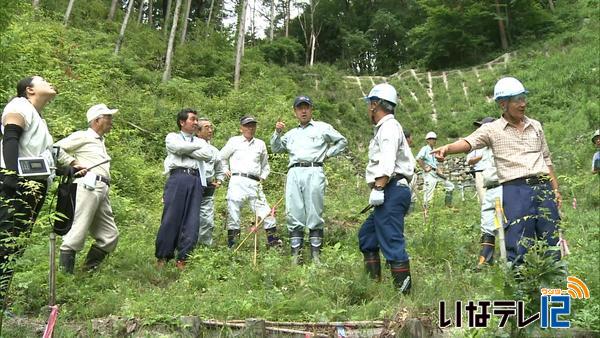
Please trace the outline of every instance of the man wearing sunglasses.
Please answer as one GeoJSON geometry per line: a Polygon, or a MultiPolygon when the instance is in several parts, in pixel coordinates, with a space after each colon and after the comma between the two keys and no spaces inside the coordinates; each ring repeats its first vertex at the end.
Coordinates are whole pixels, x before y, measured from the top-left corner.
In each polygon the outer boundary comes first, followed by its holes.
{"type": "MultiPolygon", "coordinates": [[[[504,77],[497,82],[494,89],[494,98],[502,112],[501,117],[493,122],[483,125],[467,137],[435,149],[431,152],[440,160],[444,160],[447,154],[464,153],[487,146],[492,150],[497,170],[498,179],[503,189],[502,198],[504,211],[507,221],[505,225],[505,242],[508,261],[515,265],[521,265],[526,252],[535,239],[543,239],[551,247],[556,246],[558,242],[557,230],[559,217],[558,210],[561,206],[562,200],[547,143],[540,122],[525,116],[527,104],[526,96],[528,92],[519,80],[513,77],[504,77]]],[[[559,251],[552,251],[556,260],[560,259],[559,251]]]]}

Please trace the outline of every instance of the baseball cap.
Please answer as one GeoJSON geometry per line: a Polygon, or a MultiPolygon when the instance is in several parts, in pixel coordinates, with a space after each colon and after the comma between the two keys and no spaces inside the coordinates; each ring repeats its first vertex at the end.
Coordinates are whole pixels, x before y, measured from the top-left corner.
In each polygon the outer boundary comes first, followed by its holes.
{"type": "Polygon", "coordinates": [[[474,120],[473,125],[479,127],[484,124],[492,122],[496,120],[496,118],[492,117],[486,117],[479,121],[475,121],[474,120]]]}
{"type": "Polygon", "coordinates": [[[110,109],[104,104],[98,104],[89,108],[86,114],[87,119],[88,123],[99,117],[103,115],[112,115],[119,111],[117,110],[119,109],[110,109]]]}
{"type": "Polygon", "coordinates": [[[251,123],[256,123],[258,122],[254,117],[250,116],[243,116],[240,120],[240,125],[245,125],[251,123]]]}
{"type": "Polygon", "coordinates": [[[292,106],[296,107],[301,104],[303,103],[307,103],[309,106],[313,106],[313,103],[310,97],[306,96],[298,96],[294,101],[294,105],[292,106]]]}

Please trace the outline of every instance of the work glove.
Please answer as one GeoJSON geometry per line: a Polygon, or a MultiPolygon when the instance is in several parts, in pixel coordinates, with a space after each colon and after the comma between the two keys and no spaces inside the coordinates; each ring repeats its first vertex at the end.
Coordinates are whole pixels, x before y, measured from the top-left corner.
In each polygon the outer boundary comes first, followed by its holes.
{"type": "Polygon", "coordinates": [[[379,190],[372,189],[369,198],[369,204],[374,206],[378,206],[383,204],[384,202],[384,191],[382,190],[377,191],[379,190]]]}

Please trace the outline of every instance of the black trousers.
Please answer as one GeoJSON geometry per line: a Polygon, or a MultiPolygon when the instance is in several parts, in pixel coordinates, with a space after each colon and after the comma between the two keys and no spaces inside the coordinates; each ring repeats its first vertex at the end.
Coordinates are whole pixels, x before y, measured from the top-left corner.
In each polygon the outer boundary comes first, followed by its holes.
{"type": "Polygon", "coordinates": [[[173,173],[167,180],[165,187],[163,196],[164,206],[161,223],[157,235],[155,243],[155,257],[159,259],[170,259],[174,258],[177,249],[177,260],[186,260],[189,254],[194,248],[198,240],[200,204],[202,200],[203,190],[200,177],[183,173],[173,173]]]}
{"type": "Polygon", "coordinates": [[[18,187],[15,195],[12,196],[0,186],[0,301],[0,305],[4,310],[5,297],[9,287],[13,274],[13,265],[25,248],[22,242],[30,236],[32,228],[43,205],[46,196],[47,188],[47,181],[42,181],[24,180],[18,187]]]}

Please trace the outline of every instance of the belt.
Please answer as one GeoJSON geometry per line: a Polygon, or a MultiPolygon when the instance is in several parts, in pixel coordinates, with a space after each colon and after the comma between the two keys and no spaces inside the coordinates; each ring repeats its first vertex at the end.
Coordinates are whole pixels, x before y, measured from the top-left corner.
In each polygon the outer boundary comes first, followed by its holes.
{"type": "Polygon", "coordinates": [[[241,173],[232,173],[232,176],[239,176],[248,178],[253,180],[261,182],[260,181],[260,177],[251,174],[241,173]]]}
{"type": "Polygon", "coordinates": [[[500,184],[491,184],[484,187],[487,189],[492,189],[496,188],[500,186],[500,184]]]}
{"type": "Polygon", "coordinates": [[[550,177],[545,175],[542,175],[538,176],[531,176],[512,180],[502,183],[504,185],[517,185],[524,184],[532,186],[535,185],[540,185],[545,184],[550,182],[550,177]]]}
{"type": "Polygon", "coordinates": [[[171,175],[181,173],[194,176],[199,176],[199,172],[198,169],[197,169],[178,167],[179,168],[171,169],[170,172],[171,175]]]}
{"type": "Polygon", "coordinates": [[[104,176],[100,175],[96,175],[96,181],[99,181],[104,183],[108,186],[110,186],[110,179],[104,176]]]}
{"type": "Polygon", "coordinates": [[[298,162],[293,164],[288,168],[297,167],[322,167],[324,163],[320,162],[298,162]]]}
{"type": "Polygon", "coordinates": [[[393,180],[397,180],[406,179],[407,183],[410,183],[410,181],[407,177],[403,175],[398,173],[393,173],[389,180],[389,181],[393,180]]]}

